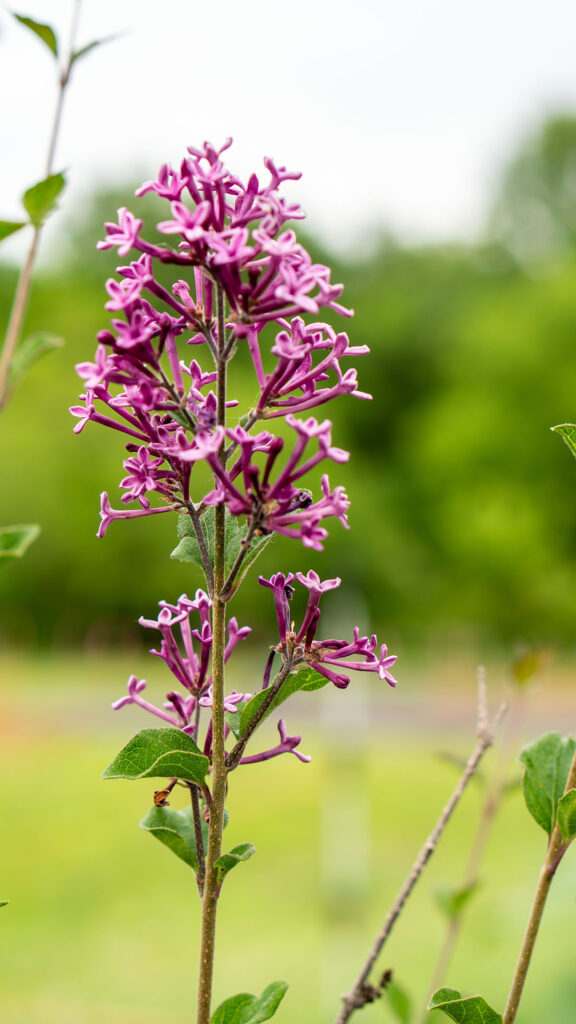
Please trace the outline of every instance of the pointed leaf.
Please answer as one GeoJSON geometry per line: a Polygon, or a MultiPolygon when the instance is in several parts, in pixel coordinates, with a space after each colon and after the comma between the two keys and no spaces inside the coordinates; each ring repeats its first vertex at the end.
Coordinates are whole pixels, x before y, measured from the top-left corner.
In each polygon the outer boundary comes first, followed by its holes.
{"type": "Polygon", "coordinates": [[[49,214],[53,211],[58,197],[65,186],[66,182],[63,174],[60,172],[52,175],[35,184],[24,193],[23,204],[32,224],[37,227],[41,226],[49,214]]]}
{"type": "MultiPolygon", "coordinates": [[[[188,515],[179,515],[178,520],[178,535],[180,542],[171,554],[171,558],[190,563],[203,567],[203,561],[193,525],[188,515]]],[[[241,540],[241,533],[237,519],[226,510],[225,527],[225,568],[226,574],[230,571],[240,550],[241,540]]],[[[214,565],[214,532],[215,508],[210,506],[202,516],[201,520],[211,564],[214,565]]]]}
{"type": "Polygon", "coordinates": [[[390,1008],[397,1020],[404,1024],[410,1024],[412,1015],[411,1002],[409,997],[405,991],[392,980],[386,984],[385,991],[389,1002],[390,1008]]]}
{"type": "Polygon", "coordinates": [[[148,831],[156,838],[170,849],[196,872],[198,868],[196,845],[192,813],[191,807],[180,811],[169,807],[158,807],[154,806],[140,822],[140,828],[148,831]]]}
{"type": "MultiPolygon", "coordinates": [[[[299,691],[310,692],[323,687],[329,683],[327,679],[309,666],[306,666],[289,674],[262,720],[264,721],[268,715],[293,694],[299,691]]],[[[255,694],[245,706],[242,712],[240,721],[239,734],[243,734],[260,708],[267,698],[270,688],[269,687],[255,694]]]]}
{"type": "Polygon", "coordinates": [[[576,789],[571,789],[562,796],[558,803],[557,812],[558,824],[564,839],[568,842],[572,841],[576,835],[576,789]]]}
{"type": "Polygon", "coordinates": [[[562,424],[549,428],[553,431],[558,433],[563,439],[574,456],[576,457],[576,424],[562,424]]]}
{"type": "Polygon", "coordinates": [[[449,918],[459,915],[462,911],[478,888],[478,883],[474,882],[467,885],[454,888],[445,887],[438,890],[436,894],[436,901],[438,906],[445,914],[449,918]]]}
{"type": "Polygon", "coordinates": [[[241,993],[228,999],[218,1007],[212,1016],[210,1024],[262,1024],[273,1017],[287,990],[287,985],[283,982],[274,982],[267,986],[260,997],[246,993],[241,993]]]}
{"type": "Polygon", "coordinates": [[[200,752],[196,744],[188,735],[177,729],[149,729],[142,731],[132,738],[102,774],[103,779],[118,778],[137,779],[154,777],[175,778],[202,784],[209,767],[209,759],[200,752]]]}
{"type": "Polygon", "coordinates": [[[64,343],[62,338],[48,334],[40,334],[27,337],[17,348],[12,358],[10,369],[11,382],[12,386],[29,370],[32,365],[45,355],[54,350],[63,347],[64,343]]]}
{"type": "Polygon", "coordinates": [[[550,835],[555,827],[558,802],[563,795],[576,746],[575,740],[570,737],[564,737],[557,733],[549,733],[525,747],[520,754],[519,761],[524,766],[523,789],[526,806],[536,822],[550,835]]]}
{"type": "Polygon", "coordinates": [[[429,1011],[436,1009],[441,1011],[458,1024],[502,1024],[502,1016],[493,1010],[481,996],[476,995],[465,998],[456,990],[448,988],[441,988],[434,994],[427,1008],[429,1011]]]}
{"type": "Polygon", "coordinates": [[[5,900],[1,900],[0,903],[0,908],[6,906],[11,901],[5,900]]]}
{"type": "Polygon", "coordinates": [[[87,44],[73,53],[70,60],[69,67],[71,68],[74,63],[81,59],[96,48],[107,43],[119,38],[119,34],[114,34],[91,42],[87,44]]]}
{"type": "Polygon", "coordinates": [[[12,235],[28,224],[28,221],[19,222],[0,220],[0,241],[12,235]]]}
{"type": "Polygon", "coordinates": [[[30,545],[38,536],[40,532],[40,526],[36,524],[0,527],[0,564],[7,562],[11,559],[22,557],[30,545]]]}
{"type": "Polygon", "coordinates": [[[230,852],[219,857],[215,864],[217,871],[219,885],[221,884],[225,876],[235,867],[241,862],[249,859],[256,851],[256,847],[252,844],[248,843],[244,843],[233,848],[230,852]]]}
{"type": "Polygon", "coordinates": [[[23,25],[28,28],[43,41],[56,58],[58,55],[58,47],[57,38],[53,29],[47,24],[38,22],[29,17],[16,14],[12,12],[16,20],[23,25]]]}

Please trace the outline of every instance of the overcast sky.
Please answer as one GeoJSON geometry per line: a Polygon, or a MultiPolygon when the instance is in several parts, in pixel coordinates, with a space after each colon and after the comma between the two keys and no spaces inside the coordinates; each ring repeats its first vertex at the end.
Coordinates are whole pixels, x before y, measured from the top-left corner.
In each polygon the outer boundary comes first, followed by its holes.
{"type": "MultiPolygon", "coordinates": [[[[124,35],[79,63],[66,108],[57,165],[70,168],[70,204],[100,179],[130,181],[151,175],[163,161],[178,162],[187,144],[235,136],[227,164],[242,175],[259,166],[265,153],[304,175],[295,195],[308,211],[310,225],[331,241],[345,245],[380,223],[412,239],[447,238],[473,233],[481,221],[493,180],[520,137],[550,110],[576,109],[575,0],[553,0],[532,4],[520,0],[284,0],[83,0],[78,42],[117,33],[124,35]]],[[[24,187],[41,177],[55,88],[50,53],[30,34],[0,11],[0,120],[2,144],[0,218],[18,217],[18,196],[24,187]]],[[[52,24],[66,39],[73,0],[23,0],[18,12],[52,24]]]]}

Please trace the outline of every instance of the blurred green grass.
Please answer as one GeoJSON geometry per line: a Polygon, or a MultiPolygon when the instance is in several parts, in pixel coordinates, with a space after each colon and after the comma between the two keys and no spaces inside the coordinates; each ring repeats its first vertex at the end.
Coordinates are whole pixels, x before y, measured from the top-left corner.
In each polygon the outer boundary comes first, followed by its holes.
{"type": "MultiPolygon", "coordinates": [[[[9,1024],[128,1024],[156,1020],[176,1024],[193,1019],[199,905],[191,872],[136,826],[150,805],[153,783],[102,783],[99,773],[130,734],[147,723],[131,709],[113,716],[107,709],[142,654],[116,656],[4,657],[0,663],[2,816],[3,836],[0,863],[0,896],[12,900],[0,916],[0,1013],[9,1024]]],[[[304,732],[302,749],[314,757],[309,767],[289,757],[240,770],[231,780],[228,845],[251,840],[258,854],[232,874],[226,883],[219,927],[216,1000],[242,990],[258,992],[271,980],[284,979],[291,985],[277,1023],[328,1024],[335,1018],[339,994],[347,990],[377,930],[455,783],[455,770],[437,757],[439,749],[466,756],[474,741],[474,677],[463,696],[445,672],[441,681],[431,672],[415,686],[392,693],[354,682],[347,694],[324,690],[313,703],[295,701],[286,715],[290,729],[304,732]]],[[[463,938],[447,982],[465,990],[480,990],[493,1005],[502,1008],[544,848],[544,836],[527,816],[519,792],[508,797],[492,835],[482,873],[484,883],[469,912],[463,938]]],[[[421,1003],[442,936],[444,924],[434,904],[434,889],[461,876],[480,803],[477,784],[467,796],[392,937],[381,962],[421,1003]]],[[[519,1024],[570,1023],[576,990],[573,946],[574,866],[568,857],[552,890],[519,1024]]],[[[547,728],[546,714],[561,727],[568,695],[563,687],[537,693],[518,742],[547,728]]],[[[362,1010],[363,1024],[393,1021],[384,1001],[362,1010]]],[[[158,677],[154,665],[148,675],[152,690],[158,677]]]]}

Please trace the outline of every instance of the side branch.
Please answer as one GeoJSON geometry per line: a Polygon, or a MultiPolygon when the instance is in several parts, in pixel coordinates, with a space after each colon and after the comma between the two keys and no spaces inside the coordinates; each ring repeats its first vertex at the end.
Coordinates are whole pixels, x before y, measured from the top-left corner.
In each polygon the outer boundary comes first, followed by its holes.
{"type": "Polygon", "coordinates": [[[349,993],[343,997],[341,1010],[336,1020],[336,1024],[346,1024],[354,1012],[365,1005],[365,986],[373,967],[393,928],[395,923],[438,844],[440,838],[477,767],[487,749],[492,745],[496,729],[507,709],[507,704],[502,704],[490,728],[486,714],[485,685],[483,673],[479,673],[478,688],[478,716],[477,743],[453,792],[443,810],[433,830],[425,842],[380,931],[356,980],[349,993]]]}
{"type": "Polygon", "coordinates": [[[265,716],[294,666],[291,660],[287,660],[283,665],[269,690],[266,698],[254,716],[247,728],[226,758],[226,766],[229,771],[237,767],[243,754],[249,740],[265,716]]]}
{"type": "Polygon", "coordinates": [[[215,592],[215,585],[214,572],[208,549],[206,538],[203,529],[200,515],[193,502],[188,499],[186,506],[194,531],[201,555],[209,593],[209,597],[213,600],[215,592]]]}

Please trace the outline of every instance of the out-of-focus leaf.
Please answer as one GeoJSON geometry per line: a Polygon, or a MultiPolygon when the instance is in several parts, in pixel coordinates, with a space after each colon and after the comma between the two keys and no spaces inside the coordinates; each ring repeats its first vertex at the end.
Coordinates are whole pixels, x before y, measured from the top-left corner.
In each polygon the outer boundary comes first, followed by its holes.
{"type": "Polygon", "coordinates": [[[225,876],[235,867],[241,862],[250,859],[256,851],[256,847],[253,844],[247,843],[236,845],[230,852],[219,857],[215,864],[219,883],[221,884],[225,876]]]}
{"type": "Polygon", "coordinates": [[[523,780],[523,789],[526,806],[536,822],[550,835],[554,828],[556,821],[558,803],[564,791],[576,747],[576,743],[572,737],[565,737],[557,733],[549,733],[523,748],[519,760],[525,769],[523,780]]]}
{"type": "MultiPolygon", "coordinates": [[[[328,680],[315,670],[309,667],[304,667],[288,675],[281,688],[264,715],[263,721],[274,710],[294,693],[300,691],[309,692],[321,688],[327,684],[328,680]]],[[[258,711],[269,695],[270,687],[257,692],[246,705],[241,715],[240,726],[240,735],[244,733],[258,711]]]]}
{"type": "Polygon", "coordinates": [[[572,841],[576,835],[576,789],[571,789],[564,794],[558,802],[557,813],[558,824],[564,839],[568,842],[572,841]]]}
{"type": "Polygon", "coordinates": [[[447,917],[450,918],[460,914],[478,888],[478,883],[474,882],[467,885],[455,888],[445,887],[439,889],[436,893],[436,900],[437,904],[447,917]]]}
{"type": "Polygon", "coordinates": [[[0,564],[15,558],[21,558],[31,544],[38,536],[40,532],[40,526],[37,524],[21,525],[0,527],[0,564]]]}
{"type": "Polygon", "coordinates": [[[458,1024],[502,1024],[502,1016],[491,1008],[483,997],[476,995],[465,998],[456,990],[448,988],[441,988],[434,994],[427,1008],[429,1010],[440,1010],[458,1024]]]}
{"type": "Polygon", "coordinates": [[[17,21],[29,29],[38,37],[42,40],[56,58],[58,57],[58,44],[56,34],[50,25],[38,22],[29,17],[17,14],[12,12],[17,21]]]}
{"type": "Polygon", "coordinates": [[[10,379],[12,385],[16,384],[21,377],[42,357],[55,349],[63,347],[65,341],[61,338],[47,333],[28,336],[17,348],[13,355],[10,367],[10,379]]]}
{"type": "Polygon", "coordinates": [[[0,908],[6,906],[11,901],[5,900],[1,900],[0,903],[0,908]]]}
{"type": "Polygon", "coordinates": [[[407,993],[394,981],[390,981],[386,986],[385,991],[391,1009],[397,1020],[404,1024],[410,1024],[412,1016],[411,1001],[407,993]]]}
{"type": "Polygon", "coordinates": [[[119,778],[136,779],[155,777],[176,778],[203,784],[209,765],[209,759],[200,752],[196,744],[186,733],[176,729],[150,729],[142,731],[132,738],[103,773],[103,779],[119,778]]]}
{"type": "Polygon", "coordinates": [[[273,1017],[285,994],[288,986],[283,982],[274,982],[267,986],[260,997],[247,993],[241,993],[231,997],[219,1006],[211,1017],[211,1024],[261,1024],[273,1017]]]}
{"type": "Polygon", "coordinates": [[[180,810],[173,809],[169,807],[158,807],[154,806],[140,822],[140,828],[149,832],[192,868],[196,873],[198,869],[197,854],[193,820],[191,807],[180,810]]]}
{"type": "Polygon", "coordinates": [[[12,221],[0,220],[0,241],[12,235],[28,224],[28,221],[17,221],[19,222],[12,221]]]}
{"type": "Polygon", "coordinates": [[[511,665],[511,673],[514,679],[519,686],[523,686],[528,680],[540,672],[548,659],[550,653],[549,648],[536,646],[526,648],[518,652],[511,665]]]}
{"type": "Polygon", "coordinates": [[[29,188],[23,195],[23,205],[30,218],[31,223],[36,227],[40,227],[44,222],[47,216],[53,211],[58,197],[65,186],[66,182],[63,173],[59,172],[47,177],[29,188]]]}
{"type": "Polygon", "coordinates": [[[114,40],[118,38],[119,34],[114,34],[91,42],[82,47],[74,52],[71,57],[69,67],[70,67],[98,47],[114,40]]]}

